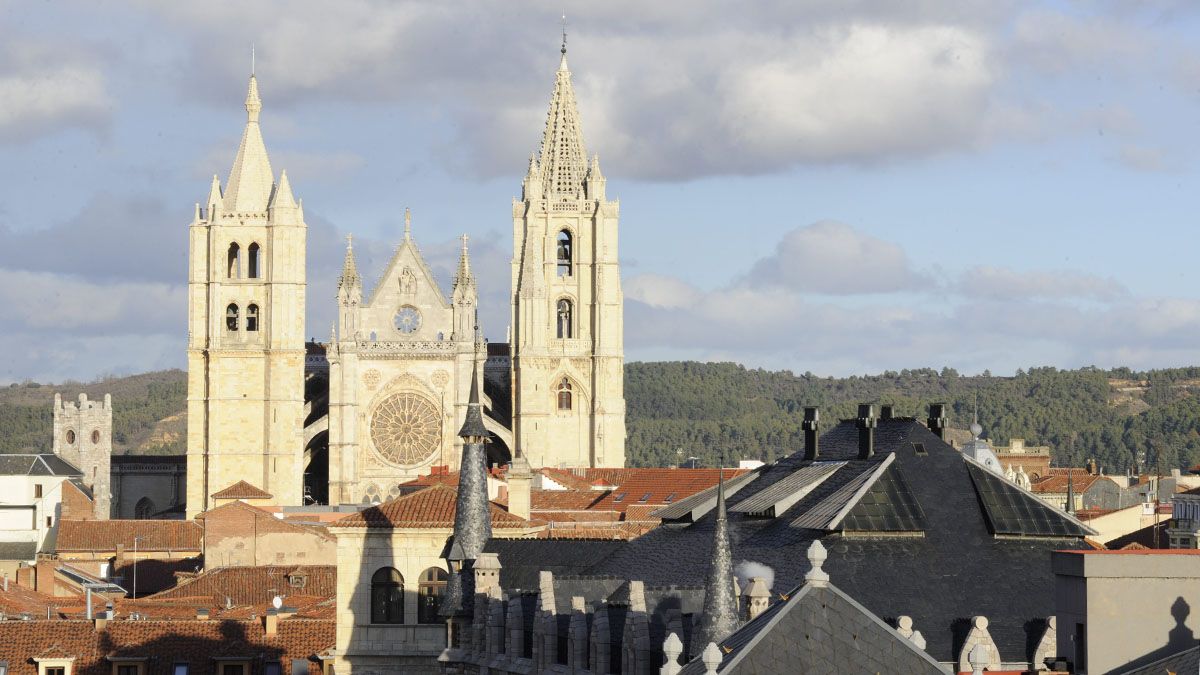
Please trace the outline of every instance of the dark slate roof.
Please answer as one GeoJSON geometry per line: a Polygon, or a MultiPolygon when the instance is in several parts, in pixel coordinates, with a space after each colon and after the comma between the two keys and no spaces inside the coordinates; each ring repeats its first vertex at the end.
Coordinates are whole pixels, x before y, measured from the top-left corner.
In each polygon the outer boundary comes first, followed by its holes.
{"type": "Polygon", "coordinates": [[[0,542],[0,560],[13,561],[24,561],[33,560],[36,555],[38,546],[37,542],[0,542]]]}
{"type": "Polygon", "coordinates": [[[82,472],[77,468],[59,457],[51,453],[43,453],[41,454],[0,454],[0,475],[59,476],[81,476],[82,472]]]}
{"type": "Polygon", "coordinates": [[[1125,670],[1113,671],[1119,675],[1167,675],[1200,672],[1200,646],[1194,646],[1148,664],[1125,670]]]}
{"type": "MultiPolygon", "coordinates": [[[[807,585],[789,593],[786,600],[777,601],[763,613],[721,642],[723,658],[718,670],[721,674],[750,675],[784,673],[867,673],[946,674],[939,663],[835,586],[817,587],[807,585]]],[[[706,668],[698,656],[683,668],[680,675],[702,675],[706,668]]]]}
{"type": "MultiPolygon", "coordinates": [[[[886,622],[907,614],[926,638],[928,652],[942,662],[957,659],[972,616],[985,615],[1004,660],[1027,660],[1040,637],[1041,620],[1054,614],[1054,577],[1049,563],[1051,551],[1085,547],[1081,537],[994,536],[964,456],[910,417],[878,421],[874,457],[858,459],[858,433],[852,422],[843,422],[821,437],[821,461],[846,461],[845,465],[782,514],[765,518],[736,513],[738,504],[790,476],[808,463],[799,452],[758,470],[753,480],[729,500],[734,561],[757,561],[775,570],[775,588],[798,587],[809,567],[805,552],[812,540],[821,539],[830,553],[824,568],[839,587],[886,622]],[[826,515],[813,521],[832,530],[804,527],[793,523],[820,504],[826,515]],[[896,526],[921,528],[897,536],[896,526]],[[914,444],[922,444],[925,452],[918,455],[914,444]]],[[[710,513],[694,523],[668,523],[613,550],[582,573],[644,580],[647,585],[692,584],[705,577],[711,550],[713,517],[710,513]]],[[[590,555],[542,539],[537,550],[517,552],[526,542],[507,541],[505,572],[512,578],[536,578],[536,568],[567,554],[576,563],[590,555]],[[528,573],[513,567],[530,566],[528,573]]]]}
{"type": "Polygon", "coordinates": [[[500,579],[502,588],[512,591],[516,589],[535,590],[539,588],[538,571],[552,571],[556,578],[560,575],[576,575],[599,562],[623,546],[623,540],[506,539],[493,538],[484,546],[484,551],[497,553],[501,564],[500,579]]]}
{"type": "Polygon", "coordinates": [[[1075,536],[1082,537],[1094,534],[1087,526],[1039,499],[1028,499],[1029,493],[973,460],[967,460],[967,467],[979,495],[992,532],[996,534],[1023,536],[1035,535],[1054,536],[1075,536]]]}

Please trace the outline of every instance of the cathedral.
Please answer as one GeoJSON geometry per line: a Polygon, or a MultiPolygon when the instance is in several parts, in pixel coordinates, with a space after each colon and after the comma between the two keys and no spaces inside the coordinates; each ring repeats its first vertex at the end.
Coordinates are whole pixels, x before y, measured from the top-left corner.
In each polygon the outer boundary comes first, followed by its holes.
{"type": "Polygon", "coordinates": [[[285,170],[275,177],[260,129],[261,101],[255,76],[250,78],[245,129],[225,184],[215,175],[206,202],[196,205],[189,238],[187,516],[209,509],[214,494],[244,480],[277,505],[375,503],[399,495],[400,484],[441,467],[456,471],[462,443],[455,433],[465,418],[472,376],[485,383],[482,397],[491,464],[504,464],[518,458],[531,467],[619,467],[624,465],[623,304],[618,257],[618,202],[608,199],[598,157],[587,153],[564,44],[540,147],[531,155],[519,197],[512,201],[513,237],[510,344],[485,344],[478,321],[478,290],[465,235],[449,295],[440,286],[417,245],[410,214],[406,209],[403,236],[379,279],[362,279],[349,236],[337,289],[337,321],[327,345],[305,344],[306,238],[303,203],[295,198],[285,170]]]}

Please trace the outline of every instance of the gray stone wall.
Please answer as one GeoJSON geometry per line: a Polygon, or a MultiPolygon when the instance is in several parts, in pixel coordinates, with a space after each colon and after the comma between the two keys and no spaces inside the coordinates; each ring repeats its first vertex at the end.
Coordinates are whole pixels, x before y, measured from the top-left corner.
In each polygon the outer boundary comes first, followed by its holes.
{"type": "Polygon", "coordinates": [[[78,468],[83,474],[83,483],[93,492],[95,517],[99,519],[107,519],[111,516],[112,395],[106,394],[102,402],[90,401],[85,393],[79,394],[77,403],[63,401],[60,395],[56,393],[54,403],[52,448],[54,453],[78,468]]]}

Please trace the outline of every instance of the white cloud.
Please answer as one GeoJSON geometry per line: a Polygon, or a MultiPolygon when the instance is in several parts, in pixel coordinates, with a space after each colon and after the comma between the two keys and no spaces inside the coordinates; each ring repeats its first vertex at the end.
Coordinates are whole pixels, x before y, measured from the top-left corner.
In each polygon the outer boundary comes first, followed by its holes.
{"type": "Polygon", "coordinates": [[[73,127],[97,130],[106,126],[112,105],[104,75],[91,56],[79,53],[77,48],[57,49],[58,45],[45,44],[19,39],[10,39],[0,49],[0,140],[21,141],[73,127]]]}
{"type": "Polygon", "coordinates": [[[894,292],[932,286],[932,281],[912,269],[906,254],[900,246],[865,234],[843,223],[824,221],[789,231],[779,243],[774,254],[757,261],[745,279],[750,286],[777,286],[799,292],[811,292],[834,295],[894,292]]]}

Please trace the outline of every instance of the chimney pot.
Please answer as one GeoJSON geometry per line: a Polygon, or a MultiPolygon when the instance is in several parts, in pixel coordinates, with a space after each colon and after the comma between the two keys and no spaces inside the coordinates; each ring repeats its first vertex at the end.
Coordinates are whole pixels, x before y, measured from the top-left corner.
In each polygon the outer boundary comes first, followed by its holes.
{"type": "Polygon", "coordinates": [[[894,417],[894,404],[882,404],[880,408],[880,420],[892,420],[894,417]]]}
{"type": "Polygon", "coordinates": [[[819,409],[814,406],[808,406],[804,408],[804,418],[801,426],[804,433],[804,459],[809,460],[816,460],[819,456],[819,409]]]}
{"type": "Polygon", "coordinates": [[[927,421],[929,429],[941,440],[945,440],[945,432],[947,424],[946,411],[946,403],[937,402],[929,405],[929,416],[927,421]]]}
{"type": "Polygon", "coordinates": [[[874,453],[874,431],[877,425],[873,404],[859,404],[858,409],[858,417],[856,423],[859,429],[859,459],[870,459],[874,453]]]}

